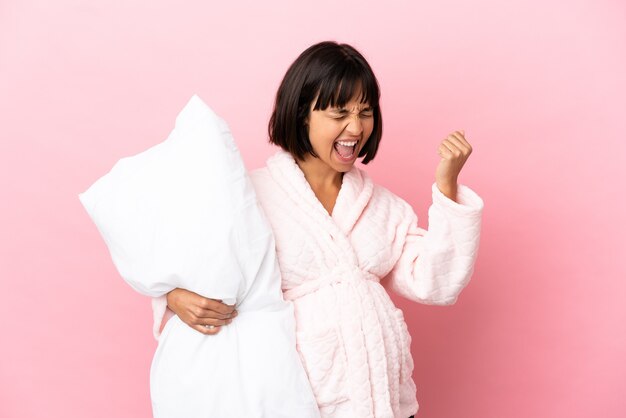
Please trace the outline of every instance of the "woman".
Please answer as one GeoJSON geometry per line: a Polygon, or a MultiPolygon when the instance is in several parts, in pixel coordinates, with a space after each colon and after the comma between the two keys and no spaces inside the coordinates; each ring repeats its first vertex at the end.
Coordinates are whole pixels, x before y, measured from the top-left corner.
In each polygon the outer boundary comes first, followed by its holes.
{"type": "MultiPolygon", "coordinates": [[[[383,417],[406,418],[417,412],[416,387],[412,378],[413,362],[410,351],[411,339],[401,311],[394,306],[382,284],[414,302],[437,305],[449,305],[454,303],[472,275],[478,250],[483,200],[468,187],[457,183],[457,178],[472,149],[463,132],[455,131],[440,143],[438,150],[441,159],[435,173],[428,231],[417,226],[417,217],[408,203],[385,188],[373,183],[366,172],[353,165],[359,157],[365,165],[373,159],[381,142],[382,124],[378,83],[367,61],[351,45],[323,42],[306,49],[289,68],[279,88],[269,127],[270,141],[282,148],[267,160],[267,166],[253,171],[251,175],[260,203],[273,229],[282,277],[283,297],[294,304],[297,327],[297,347],[323,417],[383,417]]],[[[156,324],[160,325],[166,306],[191,327],[206,334],[216,333],[237,315],[232,307],[182,289],[176,289],[164,296],[153,300],[156,324]]]]}

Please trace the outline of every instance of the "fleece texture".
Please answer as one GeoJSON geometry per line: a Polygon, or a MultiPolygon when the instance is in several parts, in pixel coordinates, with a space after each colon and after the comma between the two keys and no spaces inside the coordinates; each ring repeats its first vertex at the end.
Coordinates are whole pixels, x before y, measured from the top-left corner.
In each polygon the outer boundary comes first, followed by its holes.
{"type": "MultiPolygon", "coordinates": [[[[452,305],[470,281],[479,247],[483,200],[466,185],[457,184],[457,202],[449,199],[432,183],[432,202],[428,211],[428,230],[419,227],[417,215],[407,202],[384,187],[374,184],[366,172],[355,165],[345,174],[333,211],[330,215],[317,198],[291,154],[280,150],[267,160],[266,166],[250,173],[258,198],[274,233],[284,299],[293,303],[296,322],[296,346],[323,417],[344,418],[362,417],[383,418],[406,418],[418,412],[416,388],[412,375],[414,364],[411,354],[411,339],[401,310],[395,307],[387,292],[388,288],[411,300],[428,305],[452,305]]],[[[164,297],[153,299],[156,335],[164,317],[171,316],[164,297]]]]}

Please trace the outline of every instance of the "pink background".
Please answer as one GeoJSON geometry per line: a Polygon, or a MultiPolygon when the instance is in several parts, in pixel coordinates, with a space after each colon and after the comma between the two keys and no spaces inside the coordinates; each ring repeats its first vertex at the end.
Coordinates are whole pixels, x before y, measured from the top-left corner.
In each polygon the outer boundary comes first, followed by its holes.
{"type": "Polygon", "coordinates": [[[439,142],[452,131],[463,128],[474,150],[459,179],[483,196],[485,207],[480,253],[473,278],[455,306],[445,308],[419,305],[394,297],[406,313],[411,334],[421,417],[626,417],[626,302],[624,168],[626,164],[626,4],[616,0],[448,0],[433,2],[371,2],[365,1],[269,2],[149,1],[5,0],[0,3],[0,290],[0,417],[150,417],[149,368],[156,343],[151,334],[150,300],[134,292],[117,274],[103,241],[76,197],[122,157],[137,153],[167,138],[176,115],[195,92],[229,122],[249,168],[259,167],[275,151],[266,144],[266,128],[276,88],[289,64],[309,45],[328,38],[353,44],[368,58],[381,83],[385,132],[379,156],[366,168],[373,178],[412,203],[425,228],[439,142]]]}

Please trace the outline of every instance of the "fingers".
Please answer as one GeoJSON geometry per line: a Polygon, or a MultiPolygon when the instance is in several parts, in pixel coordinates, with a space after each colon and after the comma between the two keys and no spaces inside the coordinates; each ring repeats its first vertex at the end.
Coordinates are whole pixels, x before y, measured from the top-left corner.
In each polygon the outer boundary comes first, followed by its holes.
{"type": "Polygon", "coordinates": [[[185,291],[189,298],[192,304],[197,306],[203,309],[210,310],[225,314],[230,314],[234,309],[234,305],[227,305],[223,303],[220,299],[213,299],[204,297],[196,293],[189,291],[185,291]]]}
{"type": "Polygon", "coordinates": [[[203,334],[208,335],[214,335],[220,332],[221,328],[228,325],[232,323],[233,319],[237,314],[235,313],[232,318],[226,319],[202,318],[196,318],[191,321],[188,325],[197,331],[203,334]]]}
{"type": "Polygon", "coordinates": [[[466,152],[465,147],[465,146],[459,143],[458,139],[454,138],[450,139],[450,137],[449,137],[442,142],[443,145],[447,147],[451,154],[457,157],[459,157],[466,152]]]}
{"type": "Polygon", "coordinates": [[[210,318],[217,319],[228,319],[232,318],[236,316],[238,312],[234,310],[229,313],[223,313],[213,310],[209,308],[205,308],[197,306],[190,308],[190,312],[194,317],[202,319],[210,318]]]}
{"type": "Polygon", "coordinates": [[[200,321],[201,320],[209,319],[226,320],[231,319],[237,316],[238,312],[234,311],[229,314],[224,314],[214,311],[197,307],[192,307],[194,308],[190,308],[190,314],[195,318],[200,321]]]}
{"type": "Polygon", "coordinates": [[[466,153],[468,154],[471,153],[472,149],[471,145],[469,143],[465,138],[463,134],[458,131],[456,131],[449,135],[447,139],[454,143],[458,147],[466,153]]]}
{"type": "Polygon", "coordinates": [[[446,158],[450,158],[453,155],[452,152],[448,146],[442,142],[439,146],[438,149],[438,154],[442,157],[446,158]]]}
{"type": "Polygon", "coordinates": [[[204,318],[200,318],[196,321],[195,325],[209,326],[212,325],[218,327],[228,325],[232,322],[232,318],[228,319],[224,319],[204,318]]]}
{"type": "Polygon", "coordinates": [[[221,327],[230,324],[237,315],[234,305],[223,304],[221,300],[206,298],[196,293],[183,289],[177,289],[168,293],[168,305],[179,317],[184,322],[189,326],[197,331],[207,335],[212,335],[218,333],[221,327]],[[204,325],[212,326],[215,328],[208,328],[204,325]]]}
{"type": "Polygon", "coordinates": [[[199,306],[204,309],[214,311],[223,314],[227,315],[231,314],[235,309],[235,305],[228,305],[224,304],[217,300],[213,299],[206,298],[202,298],[200,302],[199,301],[199,306]]]}
{"type": "Polygon", "coordinates": [[[193,329],[205,335],[214,335],[220,332],[222,327],[218,326],[211,328],[205,327],[204,325],[190,325],[193,329]]]}
{"type": "Polygon", "coordinates": [[[186,295],[187,297],[183,304],[181,301],[181,306],[185,308],[186,312],[193,317],[198,318],[204,318],[227,319],[231,318],[235,312],[235,306],[223,304],[219,299],[213,299],[207,298],[195,293],[187,291],[186,295]]]}
{"type": "Polygon", "coordinates": [[[465,138],[463,132],[455,131],[442,141],[438,149],[438,153],[443,157],[447,158],[467,156],[472,152],[472,148],[468,141],[465,138]]]}

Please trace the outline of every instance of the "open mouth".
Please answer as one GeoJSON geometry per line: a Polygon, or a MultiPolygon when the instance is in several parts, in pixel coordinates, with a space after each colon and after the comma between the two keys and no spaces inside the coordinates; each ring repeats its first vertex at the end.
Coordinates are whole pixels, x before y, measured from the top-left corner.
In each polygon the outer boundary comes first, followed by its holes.
{"type": "Polygon", "coordinates": [[[350,161],[354,159],[356,152],[357,146],[359,141],[355,140],[337,140],[333,145],[336,152],[340,160],[345,161],[350,161]]]}

